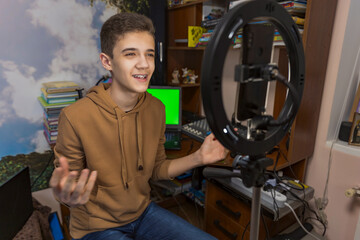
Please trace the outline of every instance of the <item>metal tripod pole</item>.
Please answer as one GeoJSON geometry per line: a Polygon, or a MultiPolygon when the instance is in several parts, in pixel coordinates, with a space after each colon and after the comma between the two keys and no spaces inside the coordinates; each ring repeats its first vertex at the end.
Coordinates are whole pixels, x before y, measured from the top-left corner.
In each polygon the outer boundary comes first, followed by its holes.
{"type": "Polygon", "coordinates": [[[261,205],[260,201],[261,197],[261,187],[253,187],[252,198],[251,212],[250,227],[250,240],[258,240],[259,233],[260,213],[261,205]]]}

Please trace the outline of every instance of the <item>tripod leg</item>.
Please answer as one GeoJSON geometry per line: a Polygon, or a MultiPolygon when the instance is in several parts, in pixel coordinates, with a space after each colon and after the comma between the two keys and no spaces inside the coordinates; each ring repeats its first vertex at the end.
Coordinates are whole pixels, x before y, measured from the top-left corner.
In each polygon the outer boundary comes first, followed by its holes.
{"type": "Polygon", "coordinates": [[[261,197],[261,187],[253,187],[252,200],[251,210],[250,235],[250,240],[258,240],[259,232],[260,212],[261,205],[260,201],[261,197]]]}

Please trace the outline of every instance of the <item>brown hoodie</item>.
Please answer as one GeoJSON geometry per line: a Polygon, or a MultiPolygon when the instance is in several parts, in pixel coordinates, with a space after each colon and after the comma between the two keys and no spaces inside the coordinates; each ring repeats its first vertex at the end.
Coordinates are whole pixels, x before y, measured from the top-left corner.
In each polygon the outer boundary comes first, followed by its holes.
{"type": "Polygon", "coordinates": [[[68,160],[70,170],[80,171],[85,168],[98,171],[98,175],[95,186],[90,197],[89,202],[82,206],[71,209],[70,231],[73,238],[80,238],[88,233],[124,225],[137,219],[143,212],[150,202],[150,194],[149,179],[169,179],[168,168],[170,161],[166,159],[164,147],[165,115],[164,105],[157,99],[147,93],[140,94],[138,104],[130,111],[125,113],[114,102],[106,91],[110,84],[101,84],[90,90],[86,97],[63,109],[59,117],[58,136],[55,148],[55,166],[58,166],[58,160],[60,156],[65,156],[68,160]]]}

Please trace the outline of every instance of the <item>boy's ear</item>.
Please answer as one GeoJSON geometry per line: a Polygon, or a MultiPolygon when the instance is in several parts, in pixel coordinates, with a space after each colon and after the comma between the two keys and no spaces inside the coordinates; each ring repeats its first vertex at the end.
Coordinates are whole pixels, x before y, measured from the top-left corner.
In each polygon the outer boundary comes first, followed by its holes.
{"type": "Polygon", "coordinates": [[[103,66],[106,70],[110,71],[112,70],[111,59],[109,56],[104,53],[100,53],[100,59],[103,66]]]}

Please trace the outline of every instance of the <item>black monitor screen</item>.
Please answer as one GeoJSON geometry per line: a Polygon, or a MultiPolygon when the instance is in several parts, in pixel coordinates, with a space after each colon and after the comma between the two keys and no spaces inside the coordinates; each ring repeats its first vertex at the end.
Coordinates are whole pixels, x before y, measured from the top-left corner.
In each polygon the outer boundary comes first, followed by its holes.
{"type": "Polygon", "coordinates": [[[28,166],[20,171],[6,182],[0,186],[0,238],[5,240],[9,239],[13,239],[17,233],[21,230],[31,215],[33,210],[29,170],[28,166]]]}

